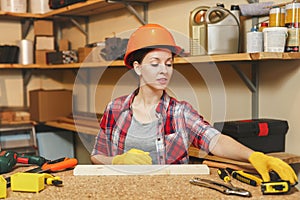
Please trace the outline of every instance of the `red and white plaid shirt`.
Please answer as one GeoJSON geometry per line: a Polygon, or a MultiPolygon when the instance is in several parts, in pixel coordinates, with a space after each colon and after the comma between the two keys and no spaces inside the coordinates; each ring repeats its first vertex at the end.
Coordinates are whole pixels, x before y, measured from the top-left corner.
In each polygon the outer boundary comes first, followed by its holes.
{"type": "MultiPolygon", "coordinates": [[[[203,117],[195,110],[192,107],[189,103],[183,101],[179,101],[164,92],[156,109],[156,115],[158,119],[158,128],[156,142],[156,146],[159,164],[187,164],[189,160],[188,153],[188,149],[191,144],[209,153],[209,144],[212,138],[220,132],[212,127],[208,122],[204,121],[203,117]]],[[[100,123],[100,130],[97,136],[92,155],[100,154],[107,156],[114,156],[124,153],[124,146],[128,129],[129,129],[132,119],[133,113],[131,107],[134,97],[138,94],[138,89],[129,95],[117,98],[110,102],[107,106],[100,123]]]]}

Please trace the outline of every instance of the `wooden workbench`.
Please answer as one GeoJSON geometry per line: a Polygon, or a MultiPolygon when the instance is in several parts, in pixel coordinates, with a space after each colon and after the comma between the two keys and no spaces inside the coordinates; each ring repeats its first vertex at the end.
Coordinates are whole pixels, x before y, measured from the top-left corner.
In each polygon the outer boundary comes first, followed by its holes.
{"type": "MultiPolygon", "coordinates": [[[[63,182],[63,187],[46,186],[45,189],[38,193],[12,192],[9,188],[7,191],[7,199],[27,199],[52,200],[59,199],[74,200],[78,199],[82,200],[89,199],[144,199],[204,199],[206,200],[211,199],[215,200],[216,199],[243,199],[243,197],[225,195],[219,192],[206,188],[193,185],[188,182],[193,177],[189,175],[158,175],[150,176],[146,175],[128,176],[74,176],[72,170],[67,171],[54,174],[60,176],[63,182]]],[[[232,180],[233,185],[249,190],[252,194],[252,198],[244,198],[246,199],[299,200],[300,198],[300,193],[296,188],[292,188],[289,194],[281,195],[262,195],[259,187],[254,187],[240,182],[236,180],[232,180]]],[[[198,175],[202,178],[206,178],[223,182],[219,178],[214,168],[211,168],[210,175],[198,175]]],[[[14,173],[17,171],[25,171],[25,169],[17,169],[10,173],[14,173]]]]}

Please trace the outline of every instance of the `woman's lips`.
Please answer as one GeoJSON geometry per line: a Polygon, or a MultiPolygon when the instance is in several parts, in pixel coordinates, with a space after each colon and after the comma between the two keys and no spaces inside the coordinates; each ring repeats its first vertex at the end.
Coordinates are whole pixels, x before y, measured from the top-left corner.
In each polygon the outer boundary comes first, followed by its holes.
{"type": "Polygon", "coordinates": [[[167,84],[167,79],[165,78],[161,78],[156,80],[158,81],[158,82],[163,85],[167,84]]]}

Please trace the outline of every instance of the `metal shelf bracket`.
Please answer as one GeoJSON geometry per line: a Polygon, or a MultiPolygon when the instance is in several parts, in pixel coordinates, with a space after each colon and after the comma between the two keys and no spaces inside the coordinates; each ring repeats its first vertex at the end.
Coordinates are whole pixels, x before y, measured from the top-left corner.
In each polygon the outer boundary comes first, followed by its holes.
{"type": "Polygon", "coordinates": [[[29,83],[32,76],[32,70],[24,69],[22,70],[23,82],[23,107],[27,107],[28,104],[27,99],[27,87],[29,83]]]}
{"type": "Polygon", "coordinates": [[[255,61],[251,63],[251,79],[246,75],[245,74],[237,65],[233,64],[231,64],[231,65],[235,71],[246,85],[248,88],[252,93],[252,119],[257,119],[259,115],[259,69],[258,62],[255,62],[255,61]]]}
{"type": "Polygon", "coordinates": [[[27,36],[29,32],[30,28],[31,27],[33,23],[33,19],[23,19],[25,20],[21,20],[21,27],[22,35],[22,39],[25,39],[27,36]]]}
{"type": "Polygon", "coordinates": [[[70,20],[73,24],[74,25],[78,28],[81,33],[83,33],[86,39],[85,43],[88,44],[89,42],[89,36],[88,31],[89,33],[88,28],[89,19],[88,17],[84,17],[85,23],[85,28],[82,27],[79,22],[74,19],[75,18],[70,17],[70,20]]]}
{"type": "Polygon", "coordinates": [[[132,14],[137,18],[142,25],[144,25],[148,23],[148,3],[144,2],[133,1],[119,0],[106,0],[107,3],[122,3],[129,11],[132,14]],[[134,4],[138,5],[142,5],[143,7],[143,12],[144,16],[142,17],[136,10],[132,5],[134,4]]]}

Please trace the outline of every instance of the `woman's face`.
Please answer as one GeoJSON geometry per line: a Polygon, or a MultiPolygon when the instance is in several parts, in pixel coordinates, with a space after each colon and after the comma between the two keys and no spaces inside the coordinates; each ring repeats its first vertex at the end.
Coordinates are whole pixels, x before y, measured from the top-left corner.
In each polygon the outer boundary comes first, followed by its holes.
{"type": "Polygon", "coordinates": [[[168,49],[158,48],[160,49],[155,49],[146,54],[141,64],[137,63],[139,62],[134,62],[134,68],[136,72],[140,77],[140,86],[144,86],[146,85],[156,89],[165,90],[171,78],[173,71],[173,61],[172,52],[168,49]]]}

